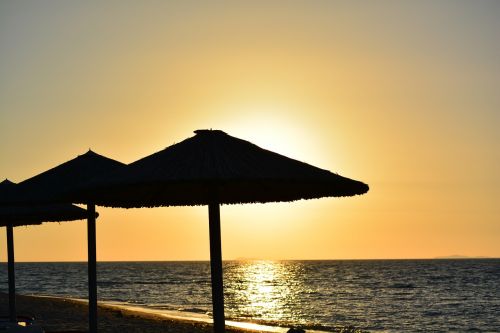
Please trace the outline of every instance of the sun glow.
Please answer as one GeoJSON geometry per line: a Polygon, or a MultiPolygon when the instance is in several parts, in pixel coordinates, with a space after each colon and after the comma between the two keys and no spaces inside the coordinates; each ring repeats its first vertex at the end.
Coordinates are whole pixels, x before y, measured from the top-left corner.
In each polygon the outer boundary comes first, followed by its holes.
{"type": "Polygon", "coordinates": [[[305,107],[289,103],[267,102],[227,106],[222,112],[225,116],[219,123],[222,129],[231,135],[254,143],[262,148],[299,160],[314,160],[314,156],[318,157],[321,156],[320,138],[315,138],[312,128],[300,114],[304,113],[305,107]]]}

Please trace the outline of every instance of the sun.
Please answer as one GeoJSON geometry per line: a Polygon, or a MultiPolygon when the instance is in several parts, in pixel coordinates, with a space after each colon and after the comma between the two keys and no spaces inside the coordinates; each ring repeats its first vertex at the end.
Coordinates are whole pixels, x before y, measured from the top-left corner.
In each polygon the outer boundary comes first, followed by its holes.
{"type": "Polygon", "coordinates": [[[305,160],[313,154],[316,150],[311,130],[301,115],[301,110],[296,107],[282,103],[251,103],[253,104],[235,105],[227,108],[227,112],[223,113],[224,117],[220,122],[222,130],[231,135],[251,142],[262,148],[296,159],[305,160]]]}

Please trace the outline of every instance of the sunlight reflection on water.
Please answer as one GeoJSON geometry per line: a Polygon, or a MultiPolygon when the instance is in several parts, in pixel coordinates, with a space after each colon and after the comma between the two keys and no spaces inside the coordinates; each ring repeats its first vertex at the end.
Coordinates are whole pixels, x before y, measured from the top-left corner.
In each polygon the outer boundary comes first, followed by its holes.
{"type": "Polygon", "coordinates": [[[228,276],[226,287],[226,298],[227,308],[230,316],[232,313],[240,315],[244,313],[250,318],[266,318],[267,321],[276,322],[288,322],[293,320],[295,322],[302,317],[299,304],[300,294],[308,291],[302,280],[303,268],[299,265],[290,265],[285,262],[263,261],[250,261],[246,262],[239,262],[227,268],[226,273],[228,276]]]}

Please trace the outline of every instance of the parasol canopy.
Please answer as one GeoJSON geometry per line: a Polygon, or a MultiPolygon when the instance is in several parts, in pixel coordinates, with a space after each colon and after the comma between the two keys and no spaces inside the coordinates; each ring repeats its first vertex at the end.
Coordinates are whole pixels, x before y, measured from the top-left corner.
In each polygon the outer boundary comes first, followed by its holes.
{"type": "Polygon", "coordinates": [[[0,183],[0,207],[4,206],[4,205],[10,201],[12,201],[12,197],[16,195],[17,185],[18,184],[14,183],[7,179],[6,179],[0,183]]]}
{"type": "MultiPolygon", "coordinates": [[[[4,205],[0,206],[0,227],[10,224],[14,226],[22,226],[40,224],[44,222],[57,222],[79,220],[87,218],[87,213],[85,209],[69,204],[53,204],[35,205],[32,204],[23,206],[18,205],[12,206],[8,206],[4,205]]],[[[18,186],[18,185],[6,179],[0,183],[0,193],[5,194],[10,192],[18,186]]]]}
{"type": "Polygon", "coordinates": [[[161,151],[143,158],[130,164],[118,172],[102,180],[91,183],[74,198],[75,202],[86,202],[90,199],[99,205],[124,208],[186,205],[207,205],[215,200],[222,204],[279,202],[326,197],[335,197],[359,195],[368,192],[368,185],[264,149],[247,141],[233,137],[220,130],[196,130],[196,135],[161,151]]]}
{"type": "Polygon", "coordinates": [[[56,202],[69,203],[67,199],[63,198],[62,194],[74,189],[94,178],[115,172],[124,166],[125,164],[98,154],[90,150],[88,152],[28,179],[18,184],[15,189],[11,189],[6,193],[0,196],[0,206],[7,204],[48,203],[58,203],[56,202]]]}
{"type": "MultiPolygon", "coordinates": [[[[45,222],[54,222],[71,221],[85,219],[87,218],[87,211],[84,209],[71,204],[53,204],[35,205],[31,204],[22,206],[20,205],[11,206],[3,205],[0,206],[0,227],[9,225],[16,226],[36,225],[45,222]]],[[[12,192],[18,185],[6,179],[0,183],[0,194],[12,193],[12,192]]]]}

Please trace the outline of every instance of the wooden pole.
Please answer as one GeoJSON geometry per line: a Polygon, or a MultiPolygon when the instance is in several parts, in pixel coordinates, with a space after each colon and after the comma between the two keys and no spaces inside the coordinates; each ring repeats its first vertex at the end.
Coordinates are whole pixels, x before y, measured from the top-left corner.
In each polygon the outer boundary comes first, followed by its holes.
{"type": "Polygon", "coordinates": [[[97,289],[96,266],[96,225],[95,204],[89,203],[87,206],[88,217],[87,218],[88,244],[88,277],[89,299],[89,333],[97,333],[97,289]]]}
{"type": "Polygon", "coordinates": [[[222,256],[221,253],[221,239],[220,216],[220,208],[219,203],[211,203],[209,206],[209,222],[210,244],[211,272],[212,297],[213,309],[214,333],[225,333],[225,328],[224,301],[223,284],[222,256]]]}
{"type": "Polygon", "coordinates": [[[9,296],[9,320],[12,322],[17,322],[16,306],[15,285],[15,274],[14,251],[13,226],[10,223],[6,226],[7,238],[8,264],[8,274],[9,296]]]}

